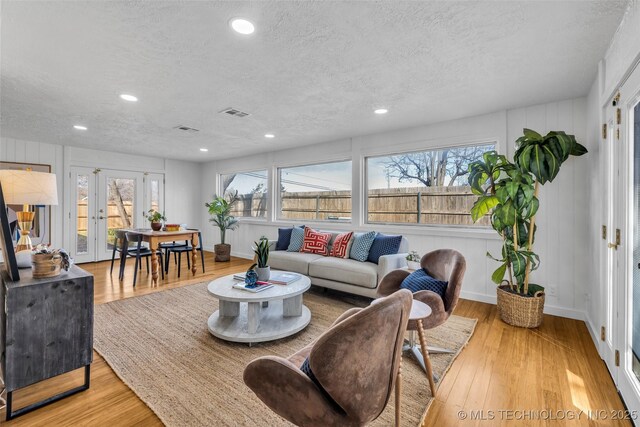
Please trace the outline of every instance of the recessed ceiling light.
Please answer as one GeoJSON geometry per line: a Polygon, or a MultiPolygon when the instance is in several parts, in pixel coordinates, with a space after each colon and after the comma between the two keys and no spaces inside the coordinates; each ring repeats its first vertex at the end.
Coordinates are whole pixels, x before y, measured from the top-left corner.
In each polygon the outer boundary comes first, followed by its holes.
{"type": "Polygon", "coordinates": [[[239,33],[244,35],[248,35],[253,33],[255,29],[253,24],[249,21],[241,18],[235,18],[230,21],[230,24],[233,30],[239,33]]]}
{"type": "Polygon", "coordinates": [[[200,148],[200,151],[203,152],[207,152],[210,151],[206,148],[200,148]]]}
{"type": "Polygon", "coordinates": [[[373,111],[375,112],[373,113],[381,115],[383,114],[385,114],[389,111],[388,110],[384,108],[380,108],[373,111]]]}
{"type": "Polygon", "coordinates": [[[74,129],[80,130],[84,131],[87,130],[87,127],[80,125],[73,125],[74,129]]]}
{"type": "Polygon", "coordinates": [[[264,135],[264,137],[269,138],[273,138],[276,136],[273,134],[268,133],[264,135]]]}
{"type": "Polygon", "coordinates": [[[138,98],[136,96],[128,94],[121,94],[120,97],[122,99],[129,102],[137,102],[138,100],[138,98]]]}

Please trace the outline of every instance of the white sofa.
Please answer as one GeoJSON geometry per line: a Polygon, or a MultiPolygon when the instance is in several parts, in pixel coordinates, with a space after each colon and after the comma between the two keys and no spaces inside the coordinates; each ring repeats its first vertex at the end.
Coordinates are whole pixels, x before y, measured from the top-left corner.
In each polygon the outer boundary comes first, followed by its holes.
{"type": "MultiPolygon", "coordinates": [[[[347,258],[339,258],[299,252],[275,251],[275,241],[270,241],[272,250],[269,255],[269,264],[272,269],[279,270],[291,271],[303,274],[309,277],[313,285],[342,291],[350,293],[375,298],[378,285],[387,273],[395,269],[407,267],[406,257],[408,249],[408,241],[403,237],[397,254],[381,256],[378,264],[366,261],[362,262],[347,258]]],[[[330,247],[339,232],[332,232],[332,237],[329,243],[330,247]]]]}

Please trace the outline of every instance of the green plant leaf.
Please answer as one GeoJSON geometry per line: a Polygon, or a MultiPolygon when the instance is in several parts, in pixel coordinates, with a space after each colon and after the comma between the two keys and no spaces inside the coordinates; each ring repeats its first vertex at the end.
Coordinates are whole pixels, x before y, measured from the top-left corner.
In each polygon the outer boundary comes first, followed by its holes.
{"type": "Polygon", "coordinates": [[[496,206],[494,213],[500,222],[502,224],[507,227],[514,225],[516,220],[517,212],[512,201],[510,199],[506,203],[496,206]]]}
{"type": "Polygon", "coordinates": [[[529,139],[538,140],[542,140],[542,136],[538,133],[530,129],[524,128],[523,131],[524,136],[529,139]]]}
{"type": "Polygon", "coordinates": [[[506,257],[502,259],[498,259],[494,257],[487,251],[486,254],[487,257],[495,261],[502,262],[500,263],[506,262],[506,257]]]}
{"type": "Polygon", "coordinates": [[[497,284],[500,284],[502,281],[506,272],[507,267],[507,263],[504,263],[498,267],[494,272],[492,275],[492,281],[497,284]]]}
{"type": "Polygon", "coordinates": [[[587,153],[589,151],[584,146],[576,142],[575,142],[571,149],[570,154],[570,155],[577,156],[581,156],[587,153]]]}
{"type": "Polygon", "coordinates": [[[545,288],[539,285],[531,283],[529,283],[528,288],[528,295],[532,296],[536,295],[534,294],[539,291],[544,292],[545,288]]]}
{"type": "Polygon", "coordinates": [[[522,217],[525,219],[529,219],[535,215],[536,214],[539,207],[539,200],[535,197],[533,197],[531,201],[524,206],[523,205],[522,213],[522,217]]]}
{"type": "Polygon", "coordinates": [[[482,196],[478,198],[471,210],[472,221],[476,222],[490,212],[493,208],[499,204],[499,199],[495,196],[491,195],[489,196],[482,196]]]}
{"type": "Polygon", "coordinates": [[[514,181],[508,181],[505,185],[504,189],[505,188],[508,194],[508,195],[511,199],[515,199],[517,193],[520,186],[518,182],[514,181]]]}

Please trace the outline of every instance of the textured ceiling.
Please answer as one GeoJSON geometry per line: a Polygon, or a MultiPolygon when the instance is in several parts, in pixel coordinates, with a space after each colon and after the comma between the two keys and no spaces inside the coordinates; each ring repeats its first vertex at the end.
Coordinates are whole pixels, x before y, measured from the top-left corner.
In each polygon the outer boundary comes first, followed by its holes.
{"type": "Polygon", "coordinates": [[[179,159],[203,161],[320,142],[446,120],[509,108],[586,95],[595,76],[597,67],[628,3],[624,1],[374,2],[243,2],[123,1],[117,2],[3,1],[1,8],[1,136],[179,159]],[[228,19],[240,16],[254,21],[256,33],[243,37],[229,30],[228,19]],[[252,114],[241,119],[217,113],[230,106],[252,114]],[[117,98],[121,92],[138,95],[139,103],[127,103],[117,98]],[[182,133],[173,127],[181,124],[201,130],[194,134],[182,133]],[[371,112],[377,106],[389,107],[389,114],[379,117],[371,112]],[[73,130],[74,123],[88,126],[88,132],[73,130]],[[265,140],[264,133],[275,133],[274,140],[265,140]],[[202,154],[198,148],[207,147],[211,151],[202,154]]]}

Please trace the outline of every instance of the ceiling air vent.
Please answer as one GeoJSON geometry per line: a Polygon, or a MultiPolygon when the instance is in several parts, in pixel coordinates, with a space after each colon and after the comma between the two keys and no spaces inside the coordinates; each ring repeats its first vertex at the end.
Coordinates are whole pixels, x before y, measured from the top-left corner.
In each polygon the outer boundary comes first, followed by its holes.
{"type": "Polygon", "coordinates": [[[175,129],[189,133],[194,133],[199,132],[199,130],[194,128],[189,127],[187,126],[179,125],[173,128],[175,129]]]}
{"type": "Polygon", "coordinates": [[[223,110],[219,112],[222,113],[224,113],[232,116],[239,117],[245,117],[250,115],[251,114],[232,108],[228,108],[223,110]]]}

